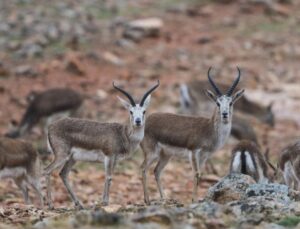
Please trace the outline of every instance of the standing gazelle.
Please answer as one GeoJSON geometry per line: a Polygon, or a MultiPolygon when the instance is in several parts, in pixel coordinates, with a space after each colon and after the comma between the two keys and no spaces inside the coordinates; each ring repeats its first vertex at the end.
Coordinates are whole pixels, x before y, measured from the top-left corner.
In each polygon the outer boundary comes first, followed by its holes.
{"type": "Polygon", "coordinates": [[[81,204],[72,190],[69,184],[68,175],[72,167],[76,161],[104,162],[105,168],[105,182],[103,196],[103,205],[109,204],[109,189],[111,184],[113,171],[116,163],[118,159],[122,159],[129,156],[137,148],[144,136],[145,111],[150,102],[151,94],[159,85],[159,81],[155,86],[145,93],[140,103],[136,103],[129,93],[118,87],[113,84],[114,88],[120,91],[129,99],[130,103],[118,97],[122,104],[130,113],[130,120],[127,124],[111,123],[101,123],[94,121],[86,120],[82,119],[68,118],[57,121],[49,126],[48,138],[49,144],[54,154],[55,158],[53,162],[44,170],[47,178],[47,194],[49,207],[52,208],[50,185],[50,175],[57,168],[62,167],[60,174],[62,180],[76,207],[83,208],[81,204]]]}
{"type": "Polygon", "coordinates": [[[146,123],[145,132],[145,136],[141,144],[144,154],[144,161],[142,165],[142,177],[144,192],[144,197],[145,203],[150,204],[147,188],[147,172],[149,168],[154,161],[158,160],[154,173],[161,198],[164,199],[165,197],[161,186],[160,177],[162,171],[172,156],[189,154],[194,175],[193,202],[196,198],[198,186],[201,177],[200,173],[203,166],[211,154],[222,147],[227,140],[231,131],[232,114],[233,110],[233,105],[243,94],[244,90],[241,90],[232,95],[240,79],[240,71],[238,68],[238,75],[232,86],[229,89],[226,94],[222,94],[221,92],[210,76],[211,67],[208,71],[208,79],[216,94],[206,89],[206,95],[215,102],[216,108],[211,118],[197,117],[178,115],[166,113],[155,113],[149,116],[146,123]]]}

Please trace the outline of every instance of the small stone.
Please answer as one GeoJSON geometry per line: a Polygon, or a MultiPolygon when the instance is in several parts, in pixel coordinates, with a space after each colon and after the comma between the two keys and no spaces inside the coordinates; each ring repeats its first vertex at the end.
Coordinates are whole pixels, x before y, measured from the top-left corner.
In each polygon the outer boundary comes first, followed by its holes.
{"type": "Polygon", "coordinates": [[[81,62],[78,57],[74,55],[70,55],[68,58],[66,66],[66,70],[68,70],[70,72],[79,76],[84,76],[85,74],[85,72],[81,62]]]}
{"type": "Polygon", "coordinates": [[[114,54],[110,52],[105,52],[104,54],[103,52],[102,58],[106,61],[117,66],[124,66],[125,64],[125,62],[117,56],[114,54]]]}
{"type": "Polygon", "coordinates": [[[9,75],[10,73],[9,69],[1,62],[0,63],[0,77],[5,77],[9,75]]]}
{"type": "Polygon", "coordinates": [[[92,219],[91,224],[94,225],[114,225],[119,224],[122,220],[122,216],[120,214],[112,213],[104,213],[99,211],[95,211],[97,212],[92,213],[92,219]]]}
{"type": "Polygon", "coordinates": [[[39,74],[29,65],[24,65],[16,67],[14,74],[15,72],[15,75],[20,76],[36,77],[39,74]]]}

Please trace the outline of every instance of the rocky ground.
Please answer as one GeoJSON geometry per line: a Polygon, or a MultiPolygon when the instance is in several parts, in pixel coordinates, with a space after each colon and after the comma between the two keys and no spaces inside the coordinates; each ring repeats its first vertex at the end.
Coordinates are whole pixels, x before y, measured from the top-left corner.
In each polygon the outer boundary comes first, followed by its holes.
{"type": "MultiPolygon", "coordinates": [[[[0,2],[0,132],[4,134],[11,128],[11,124],[19,121],[27,106],[26,96],[32,90],[41,91],[47,88],[68,86],[78,90],[87,96],[81,116],[102,121],[124,121],[128,116],[118,103],[111,85],[112,79],[124,86],[139,98],[145,89],[154,83],[158,77],[161,82],[160,89],[155,92],[149,112],[158,111],[179,112],[179,83],[194,79],[205,79],[208,66],[215,66],[217,81],[231,82],[235,75],[235,67],[239,66],[243,72],[242,86],[246,88],[246,96],[253,101],[266,105],[272,102],[276,120],[275,128],[270,128],[256,120],[250,119],[264,148],[270,147],[271,159],[274,163],[282,147],[298,137],[300,97],[298,84],[300,80],[298,75],[300,54],[299,28],[300,18],[298,14],[300,7],[299,1],[212,0],[204,1],[190,0],[186,1],[170,0],[153,1],[147,0],[137,1],[67,0],[63,1],[14,0],[0,2]]],[[[31,206],[24,206],[20,193],[11,181],[1,181],[0,188],[1,205],[0,210],[1,227],[30,227],[34,225],[38,228],[88,225],[92,228],[102,224],[142,228],[164,227],[169,228],[178,227],[197,228],[252,227],[279,228],[283,226],[296,225],[299,221],[298,195],[279,185],[276,190],[286,196],[275,200],[267,194],[256,196],[247,196],[252,188],[270,190],[270,186],[258,187],[253,184],[244,188],[240,199],[221,202],[209,198],[191,206],[192,172],[186,159],[174,160],[167,167],[162,179],[167,196],[172,199],[160,204],[153,176],[150,181],[150,192],[154,202],[152,207],[144,207],[139,166],[143,158],[139,150],[131,160],[123,162],[117,168],[111,191],[111,206],[93,211],[93,206],[100,198],[103,187],[104,174],[102,165],[78,164],[71,177],[74,188],[80,199],[90,210],[75,212],[64,187],[56,174],[53,180],[55,205],[58,209],[54,211],[39,210],[31,206]]],[[[231,138],[229,143],[212,158],[216,174],[205,173],[198,198],[206,196],[207,190],[228,173],[230,150],[237,140],[231,138]]],[[[38,147],[45,144],[41,128],[37,127],[25,137],[38,147]]],[[[248,185],[250,181],[246,179],[241,182],[248,185]]]]}

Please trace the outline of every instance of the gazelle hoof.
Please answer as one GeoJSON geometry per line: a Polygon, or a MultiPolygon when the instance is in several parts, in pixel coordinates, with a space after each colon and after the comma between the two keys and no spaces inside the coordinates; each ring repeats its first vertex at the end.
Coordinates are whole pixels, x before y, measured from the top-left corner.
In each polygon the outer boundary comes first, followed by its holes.
{"type": "Polygon", "coordinates": [[[84,208],[80,203],[76,203],[75,205],[75,209],[78,210],[83,210],[84,208]]]}

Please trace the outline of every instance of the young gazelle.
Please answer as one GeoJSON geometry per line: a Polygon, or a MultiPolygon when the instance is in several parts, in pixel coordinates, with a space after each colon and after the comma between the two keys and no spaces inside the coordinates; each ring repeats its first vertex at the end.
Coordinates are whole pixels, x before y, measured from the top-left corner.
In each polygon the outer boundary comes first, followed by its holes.
{"type": "Polygon", "coordinates": [[[49,126],[48,139],[50,147],[54,155],[55,159],[45,170],[47,185],[48,206],[52,208],[50,185],[50,175],[57,168],[61,167],[60,176],[66,188],[76,207],[82,208],[82,205],[77,198],[69,184],[68,175],[72,167],[76,161],[104,162],[105,168],[105,182],[103,196],[103,205],[108,205],[109,201],[109,189],[111,184],[113,171],[117,160],[126,158],[137,148],[144,136],[145,112],[150,103],[151,93],[159,86],[159,82],[145,93],[139,104],[134,101],[130,94],[113,84],[114,88],[120,91],[129,99],[130,103],[120,98],[119,99],[123,105],[130,113],[130,119],[126,124],[114,123],[103,123],[82,119],[68,118],[57,121],[49,126]]]}
{"type": "Polygon", "coordinates": [[[232,151],[231,161],[230,168],[230,173],[240,173],[248,175],[254,178],[255,181],[259,183],[269,183],[268,174],[268,164],[267,160],[261,153],[258,147],[254,142],[246,140],[242,140],[236,145],[232,151]]]}
{"type": "Polygon", "coordinates": [[[32,145],[24,141],[11,139],[4,137],[0,137],[0,178],[12,178],[23,193],[24,199],[26,204],[29,204],[30,202],[28,194],[28,185],[32,186],[36,192],[39,198],[41,207],[43,207],[43,198],[40,187],[40,163],[37,152],[32,146],[32,145]]]}
{"type": "Polygon", "coordinates": [[[146,123],[145,132],[145,136],[141,144],[144,154],[144,161],[142,165],[142,177],[144,192],[144,197],[145,203],[150,204],[147,187],[147,172],[149,168],[154,161],[158,160],[154,173],[161,198],[165,198],[160,181],[160,176],[162,171],[172,156],[189,154],[194,175],[193,201],[196,199],[197,191],[201,175],[200,173],[204,164],[213,152],[223,147],[227,140],[231,131],[232,114],[233,110],[233,105],[243,94],[244,90],[239,91],[233,95],[232,94],[240,79],[240,71],[238,68],[238,75],[232,86],[228,90],[226,94],[223,95],[210,76],[211,67],[208,72],[208,79],[216,94],[206,89],[206,94],[215,102],[216,108],[211,118],[197,117],[178,115],[166,113],[155,113],[149,116],[146,123]]]}
{"type": "Polygon", "coordinates": [[[295,143],[289,145],[283,149],[279,159],[279,161],[276,171],[275,178],[279,179],[282,174],[284,179],[285,184],[292,188],[293,188],[300,191],[300,141],[296,141],[295,143]]]}

